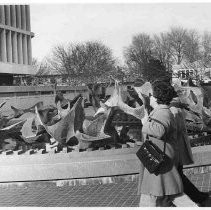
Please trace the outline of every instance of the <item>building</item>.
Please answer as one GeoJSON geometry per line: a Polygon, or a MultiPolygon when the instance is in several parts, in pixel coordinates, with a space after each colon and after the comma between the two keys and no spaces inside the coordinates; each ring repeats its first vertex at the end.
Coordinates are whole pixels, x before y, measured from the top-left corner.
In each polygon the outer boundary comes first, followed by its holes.
{"type": "Polygon", "coordinates": [[[34,33],[31,32],[30,15],[30,9],[29,5],[0,5],[0,85],[13,85],[13,75],[24,75],[35,74],[35,70],[32,65],[32,51],[31,40],[34,36],[34,33]]]}
{"type": "Polygon", "coordinates": [[[172,69],[173,71],[173,75],[172,80],[173,82],[179,80],[184,83],[188,83],[187,82],[190,77],[193,81],[194,82],[196,82],[197,78],[205,82],[206,83],[211,81],[211,68],[204,67],[199,65],[198,66],[196,61],[193,66],[192,64],[192,67],[188,67],[188,66],[182,63],[183,64],[177,65],[173,65],[172,69]]]}
{"type": "Polygon", "coordinates": [[[194,69],[190,68],[185,68],[184,66],[180,65],[174,65],[172,69],[173,69],[173,77],[179,78],[185,81],[190,77],[192,77],[190,78],[194,77],[194,69]]]}

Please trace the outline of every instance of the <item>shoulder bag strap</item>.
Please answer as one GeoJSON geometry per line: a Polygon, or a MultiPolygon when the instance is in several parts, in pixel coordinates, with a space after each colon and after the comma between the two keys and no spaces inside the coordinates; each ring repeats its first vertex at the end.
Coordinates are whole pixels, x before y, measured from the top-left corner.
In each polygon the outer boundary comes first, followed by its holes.
{"type": "MultiPolygon", "coordinates": [[[[149,117],[150,122],[152,120],[158,123],[159,123],[164,126],[164,128],[166,131],[165,126],[161,121],[160,121],[156,119],[149,117]]],[[[166,133],[164,136],[164,147],[163,152],[165,155],[166,145],[166,133]]]]}

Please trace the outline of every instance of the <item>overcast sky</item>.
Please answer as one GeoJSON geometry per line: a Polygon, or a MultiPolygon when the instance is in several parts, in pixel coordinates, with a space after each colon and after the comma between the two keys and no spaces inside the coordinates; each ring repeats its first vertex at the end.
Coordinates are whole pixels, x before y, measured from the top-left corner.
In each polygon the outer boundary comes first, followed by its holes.
{"type": "Polygon", "coordinates": [[[31,30],[35,33],[35,37],[32,40],[32,49],[33,57],[38,59],[40,62],[46,55],[47,57],[55,45],[70,42],[75,43],[93,40],[99,40],[112,49],[115,57],[118,57],[121,62],[123,55],[123,49],[131,43],[133,35],[144,32],[151,35],[169,30],[171,26],[181,26],[192,29],[196,29],[201,33],[206,30],[211,32],[211,2],[206,3],[173,3],[169,4],[165,3],[133,3],[129,4],[123,3],[97,4],[91,3],[87,4],[83,3],[79,4],[71,3],[53,4],[49,3],[41,4],[30,3],[31,17],[31,30]]]}

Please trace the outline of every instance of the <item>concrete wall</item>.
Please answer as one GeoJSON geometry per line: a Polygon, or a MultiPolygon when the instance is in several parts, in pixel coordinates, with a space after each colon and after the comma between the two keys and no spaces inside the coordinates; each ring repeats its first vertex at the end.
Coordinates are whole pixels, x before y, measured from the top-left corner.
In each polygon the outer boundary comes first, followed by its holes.
{"type": "MultiPolygon", "coordinates": [[[[32,155],[23,153],[19,155],[15,154],[6,155],[1,153],[0,158],[0,169],[3,173],[0,173],[0,183],[5,182],[37,181],[42,180],[56,180],[79,179],[101,177],[107,177],[124,175],[137,174],[143,172],[143,168],[139,160],[135,154],[140,147],[136,145],[132,147],[118,149],[102,150],[78,152],[73,150],[72,152],[49,153],[43,154],[36,153],[32,155]]],[[[206,166],[206,170],[210,171],[211,159],[211,145],[208,145],[200,147],[192,148],[194,160],[195,164],[188,167],[194,168],[202,166],[206,166]]]]}
{"type": "Polygon", "coordinates": [[[0,75],[1,73],[14,74],[33,74],[33,76],[36,72],[36,68],[34,66],[28,65],[18,64],[8,63],[0,62],[0,75]]]}
{"type": "MultiPolygon", "coordinates": [[[[0,103],[1,103],[5,101],[7,102],[0,111],[7,113],[11,111],[10,105],[11,106],[12,104],[12,106],[24,109],[29,107],[40,101],[44,101],[44,105],[54,104],[54,97],[53,90],[54,92],[53,86],[0,86],[0,103]]],[[[80,93],[86,98],[89,100],[89,94],[86,86],[71,87],[67,86],[58,86],[56,91],[61,91],[64,95],[64,97],[68,99],[72,99],[77,95],[80,93]]],[[[106,95],[112,95],[115,86],[111,86],[106,89],[106,95]]],[[[126,86],[124,86],[122,91],[126,90],[126,86]]]]}
{"type": "MultiPolygon", "coordinates": [[[[55,96],[53,92],[53,87],[49,86],[50,87],[35,87],[31,86],[27,87],[27,86],[23,87],[17,86],[1,86],[0,89],[0,103],[6,101],[6,104],[1,108],[1,112],[5,115],[11,113],[11,111],[12,113],[11,106],[22,109],[28,108],[36,103],[40,101],[44,101],[44,105],[55,105],[54,102],[55,96]]],[[[87,88],[85,87],[78,87],[78,89],[73,88],[66,86],[68,87],[58,87],[57,90],[64,92],[64,97],[68,99],[72,99],[80,93],[86,98],[88,99],[88,95],[87,88]]]]}
{"type": "MultiPolygon", "coordinates": [[[[53,94],[51,95],[46,95],[30,96],[12,97],[1,97],[0,99],[0,103],[6,101],[6,104],[1,108],[1,112],[5,115],[12,113],[11,106],[13,106],[17,108],[22,109],[28,108],[32,106],[38,102],[41,101],[43,101],[44,105],[55,105],[54,101],[55,97],[53,94]]],[[[74,94],[68,93],[70,94],[64,94],[64,97],[68,99],[72,99],[77,95],[73,93],[74,94]]]]}
{"type": "MultiPolygon", "coordinates": [[[[28,93],[37,92],[41,92],[54,91],[53,86],[0,86],[0,98],[2,93],[11,93],[9,92],[16,94],[16,93],[25,92],[30,92],[28,93]]],[[[57,90],[60,91],[72,91],[74,94],[74,92],[87,91],[87,87],[85,86],[69,87],[71,86],[57,86],[57,90]]]]}

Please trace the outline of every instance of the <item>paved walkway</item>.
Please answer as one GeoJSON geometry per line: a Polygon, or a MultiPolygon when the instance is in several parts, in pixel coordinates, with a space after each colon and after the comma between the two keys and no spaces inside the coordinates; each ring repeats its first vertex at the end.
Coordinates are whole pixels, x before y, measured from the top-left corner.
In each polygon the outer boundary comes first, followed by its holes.
{"type": "MultiPolygon", "coordinates": [[[[56,186],[56,184],[51,182],[45,182],[27,183],[19,186],[17,185],[0,185],[0,207],[28,206],[43,207],[95,207],[99,206],[103,207],[134,207],[138,206],[139,198],[136,194],[137,192],[137,179],[133,181],[128,180],[115,183],[105,184],[94,184],[75,186],[56,186]]],[[[198,188],[203,191],[211,191],[211,173],[206,173],[204,174],[192,175],[189,177],[198,188]]]]}

